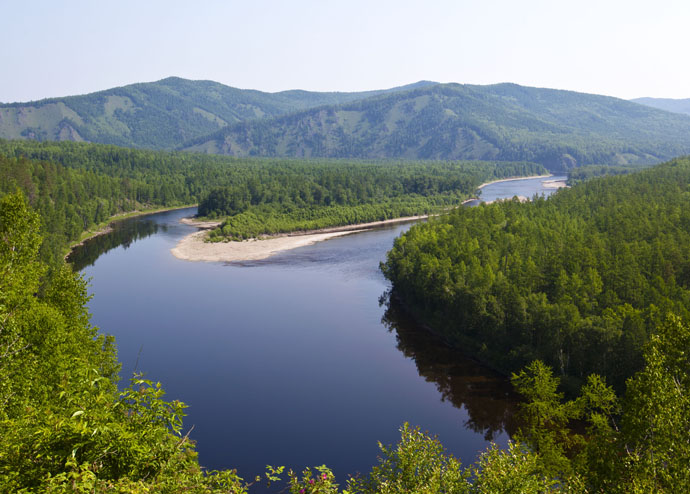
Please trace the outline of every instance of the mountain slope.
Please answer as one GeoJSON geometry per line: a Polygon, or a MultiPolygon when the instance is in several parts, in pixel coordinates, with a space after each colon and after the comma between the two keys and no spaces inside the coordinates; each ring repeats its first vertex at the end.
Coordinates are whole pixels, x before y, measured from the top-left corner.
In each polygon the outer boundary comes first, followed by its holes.
{"type": "MultiPolygon", "coordinates": [[[[186,140],[213,132],[230,124],[252,119],[271,117],[318,106],[338,104],[391,91],[406,90],[407,86],[387,90],[356,93],[321,93],[296,90],[272,93],[234,88],[210,81],[193,81],[172,77],[157,82],[135,84],[84,95],[49,99],[27,103],[0,104],[0,138],[13,139],[63,140],[84,141],[159,149],[173,149],[186,140]]],[[[434,83],[420,82],[410,87],[434,83]]]]}
{"type": "Polygon", "coordinates": [[[686,99],[653,98],[647,97],[632,99],[631,101],[654,108],[676,113],[686,114],[690,115],[690,98],[686,99]]]}
{"type": "Polygon", "coordinates": [[[667,158],[690,152],[690,117],[673,114],[615,98],[565,91],[524,87],[513,84],[482,86],[451,84],[437,84],[373,97],[344,104],[313,109],[269,119],[234,124],[203,138],[194,139],[183,146],[185,150],[234,155],[379,158],[524,160],[539,162],[552,169],[563,169],[586,163],[628,164],[657,162],[667,158]]]}

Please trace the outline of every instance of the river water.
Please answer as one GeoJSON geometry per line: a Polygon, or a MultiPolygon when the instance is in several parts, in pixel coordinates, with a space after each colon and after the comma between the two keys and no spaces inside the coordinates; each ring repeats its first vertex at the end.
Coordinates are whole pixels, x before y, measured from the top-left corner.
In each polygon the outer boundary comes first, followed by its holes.
{"type": "MultiPolygon", "coordinates": [[[[436,435],[450,452],[469,464],[492,441],[504,446],[513,430],[515,399],[507,381],[444,346],[418,327],[385,296],[389,286],[378,269],[394,239],[411,225],[405,224],[331,239],[314,245],[288,251],[262,261],[237,263],[194,263],[176,259],[169,251],[182,237],[196,230],[178,221],[195,213],[193,208],[135,218],[116,223],[112,233],[87,242],[71,260],[90,282],[92,323],[116,338],[124,381],[135,371],[162,382],[169,399],[180,399],[189,405],[184,430],[194,427],[189,437],[197,441],[200,463],[210,469],[237,468],[240,475],[250,480],[268,464],[296,469],[323,464],[330,466],[343,484],[347,474],[366,473],[376,462],[378,441],[391,444],[399,440],[398,428],[406,421],[436,435]]],[[[539,179],[496,183],[504,197],[518,195],[529,197],[544,190],[539,179]]],[[[484,187],[481,197],[494,200],[495,186],[484,187]]]]}

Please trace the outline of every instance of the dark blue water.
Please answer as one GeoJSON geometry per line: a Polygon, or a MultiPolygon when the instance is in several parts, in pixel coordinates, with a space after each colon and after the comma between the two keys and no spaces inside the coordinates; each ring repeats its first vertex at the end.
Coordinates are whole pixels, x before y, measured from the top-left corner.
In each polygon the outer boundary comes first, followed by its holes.
{"type": "MultiPolygon", "coordinates": [[[[195,214],[192,208],[131,219],[120,223],[109,242],[101,239],[101,253],[82,254],[93,297],[89,305],[93,324],[116,337],[125,380],[135,370],[163,383],[169,399],[180,399],[189,405],[185,428],[195,427],[190,436],[197,441],[201,464],[211,469],[235,468],[249,480],[269,463],[300,469],[326,463],[344,481],[346,473],[367,472],[376,461],[378,441],[393,443],[399,438],[398,428],[406,421],[438,435],[447,449],[469,463],[492,440],[504,445],[512,428],[513,397],[506,381],[450,350],[424,332],[384,296],[389,286],[377,268],[396,237],[410,226],[403,225],[345,236],[286,252],[263,261],[247,263],[195,263],[175,259],[169,250],[194,228],[179,223],[180,218],[195,214]]],[[[529,181],[515,182],[522,191],[529,181]]],[[[483,190],[484,197],[492,190],[490,185],[483,190]]]]}

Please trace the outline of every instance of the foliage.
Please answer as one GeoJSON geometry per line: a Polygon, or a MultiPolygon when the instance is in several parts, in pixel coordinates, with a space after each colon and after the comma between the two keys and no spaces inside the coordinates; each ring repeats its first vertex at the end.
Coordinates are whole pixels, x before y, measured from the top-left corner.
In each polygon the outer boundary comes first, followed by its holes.
{"type": "Polygon", "coordinates": [[[635,174],[592,180],[544,199],[523,203],[513,200],[471,208],[462,208],[427,223],[415,225],[395,243],[382,270],[392,282],[394,293],[405,301],[412,311],[454,344],[507,372],[516,371],[537,358],[556,370],[571,393],[593,372],[603,376],[619,391],[624,389],[625,380],[642,367],[642,348],[664,312],[674,312],[687,321],[690,306],[690,159],[679,159],[635,174]]]}
{"type": "Polygon", "coordinates": [[[577,478],[568,479],[568,482],[559,484],[555,479],[544,475],[540,457],[517,443],[510,442],[506,451],[493,445],[482,454],[477,464],[470,469],[473,479],[471,493],[489,493],[493,494],[506,493],[546,493],[555,491],[564,492],[581,492],[585,491],[579,487],[577,478]]]}
{"type": "Polygon", "coordinates": [[[612,175],[620,175],[637,172],[646,167],[648,165],[626,166],[589,165],[588,165],[570,169],[568,172],[568,177],[567,181],[569,186],[594,178],[612,175]]]}
{"type": "MultiPolygon", "coordinates": [[[[414,228],[397,242],[383,271],[409,293],[430,293],[415,302],[417,310],[433,319],[439,309],[443,317],[484,337],[481,355],[507,349],[517,340],[524,359],[543,351],[556,367],[556,374],[543,362],[535,361],[513,376],[513,383],[524,397],[522,430],[505,451],[493,446],[466,469],[435,438],[405,424],[398,445],[381,447],[380,461],[365,478],[350,479],[343,493],[440,493],[555,492],[670,493],[690,491],[690,328],[688,324],[690,161],[685,158],[635,175],[590,181],[552,198],[523,205],[515,201],[459,211],[414,228]],[[625,394],[619,399],[601,376],[584,374],[588,363],[612,372],[614,382],[625,377],[625,394]],[[583,377],[579,397],[564,402],[560,385],[575,377],[583,377]],[[583,360],[593,351],[604,363],[583,360]],[[463,315],[465,304],[475,312],[463,315]]],[[[0,492],[247,493],[250,487],[234,470],[206,472],[199,466],[193,442],[183,430],[184,403],[165,400],[162,385],[135,375],[128,386],[118,391],[114,342],[89,324],[85,281],[62,264],[50,266],[40,258],[41,220],[22,193],[5,190],[0,202],[0,492]]],[[[50,197],[39,190],[61,191],[90,177],[84,168],[53,165],[7,157],[2,168],[22,189],[35,192],[35,198],[50,197]]],[[[291,494],[340,492],[330,469],[322,466],[287,475],[291,494]]],[[[265,480],[279,483],[283,468],[268,467],[265,480]]],[[[275,167],[288,175],[304,164],[289,163],[275,167]]],[[[82,146],[76,151],[104,153],[107,147],[82,146]]],[[[264,163],[249,162],[246,169],[264,173],[264,163]]],[[[142,168],[123,164],[121,178],[142,168]]],[[[161,160],[151,167],[178,166],[161,160]]]]}
{"type": "Polygon", "coordinates": [[[315,475],[310,468],[306,468],[302,473],[301,479],[294,471],[289,471],[288,475],[289,479],[289,488],[291,494],[321,494],[338,493],[338,484],[336,484],[334,476],[330,469],[323,465],[315,467],[316,473],[315,475]]]}
{"type": "Polygon", "coordinates": [[[591,375],[577,399],[563,403],[553,389],[559,382],[540,362],[512,378],[527,400],[524,405],[525,429],[521,435],[538,456],[540,465],[539,472],[566,485],[583,486],[588,492],[675,493],[687,492],[690,487],[690,473],[687,467],[690,455],[690,386],[688,352],[690,348],[690,328],[677,317],[669,315],[658,326],[654,335],[644,347],[644,368],[628,380],[625,396],[620,400],[598,375],[591,375]],[[581,420],[588,424],[586,434],[574,431],[566,420],[581,420]],[[564,445],[578,445],[566,451],[564,445]],[[554,456],[560,458],[558,463],[551,461],[554,456]]]}
{"type": "Polygon", "coordinates": [[[401,429],[401,439],[395,448],[378,443],[382,454],[378,465],[373,467],[369,476],[363,480],[353,479],[347,488],[351,492],[381,493],[385,494],[414,492],[422,494],[441,493],[468,493],[467,474],[462,467],[461,463],[451,455],[446,455],[443,447],[439,441],[416,428],[412,428],[405,423],[401,429]]]}
{"type": "Polygon", "coordinates": [[[0,199],[0,438],[0,492],[178,492],[188,488],[198,492],[246,492],[246,484],[233,472],[203,472],[198,465],[193,445],[182,432],[183,403],[164,401],[161,385],[135,376],[130,386],[121,391],[115,386],[118,368],[112,339],[98,334],[90,324],[85,305],[88,298],[84,281],[65,266],[51,270],[37,257],[41,241],[38,215],[30,210],[21,194],[8,194],[0,199]]]}
{"type": "Polygon", "coordinates": [[[261,235],[314,229],[384,220],[405,216],[434,213],[456,206],[473,193],[481,182],[495,178],[539,173],[544,170],[541,166],[528,163],[504,163],[498,164],[478,162],[418,163],[320,163],[308,162],[287,164],[279,168],[275,167],[245,183],[213,189],[200,202],[199,215],[213,218],[227,216],[222,225],[209,235],[212,240],[253,238],[261,235]]]}
{"type": "Polygon", "coordinates": [[[513,374],[512,379],[513,384],[517,391],[523,395],[526,401],[522,409],[522,416],[528,427],[523,428],[517,435],[519,439],[531,445],[534,451],[541,455],[541,461],[545,474],[562,478],[570,476],[573,472],[568,456],[576,446],[581,445],[582,438],[571,432],[568,426],[571,421],[579,416],[579,411],[572,402],[565,404],[561,403],[563,395],[557,391],[560,380],[552,376],[551,370],[538,360],[532,363],[518,374],[513,374]]]}
{"type": "Polygon", "coordinates": [[[690,472],[687,467],[690,461],[690,328],[676,317],[670,317],[658,329],[645,350],[645,368],[628,382],[627,392],[623,406],[626,411],[621,422],[621,433],[627,454],[625,467],[628,478],[640,491],[644,489],[648,492],[690,492],[690,472]]]}

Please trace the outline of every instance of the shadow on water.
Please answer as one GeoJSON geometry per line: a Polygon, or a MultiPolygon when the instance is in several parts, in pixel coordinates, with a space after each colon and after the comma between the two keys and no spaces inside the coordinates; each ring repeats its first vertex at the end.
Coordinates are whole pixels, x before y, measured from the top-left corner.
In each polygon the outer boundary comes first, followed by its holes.
{"type": "Polygon", "coordinates": [[[494,372],[450,347],[432,333],[421,328],[397,300],[387,292],[381,297],[380,302],[386,309],[381,321],[387,329],[396,335],[397,348],[407,357],[415,362],[419,375],[427,381],[435,384],[441,396],[441,400],[449,402],[459,409],[464,408],[468,412],[469,418],[464,424],[465,427],[483,435],[487,441],[491,441],[504,432],[512,436],[517,430],[516,414],[519,398],[506,377],[494,372]]]}
{"type": "Polygon", "coordinates": [[[155,234],[160,231],[166,231],[167,225],[159,223],[153,219],[143,218],[137,218],[134,220],[115,221],[110,225],[111,231],[105,234],[94,237],[87,240],[81,245],[74,248],[67,257],[67,261],[72,265],[74,271],[79,271],[88,266],[93,265],[98,258],[105,253],[111,250],[121,246],[128,248],[132,243],[155,234]]]}

